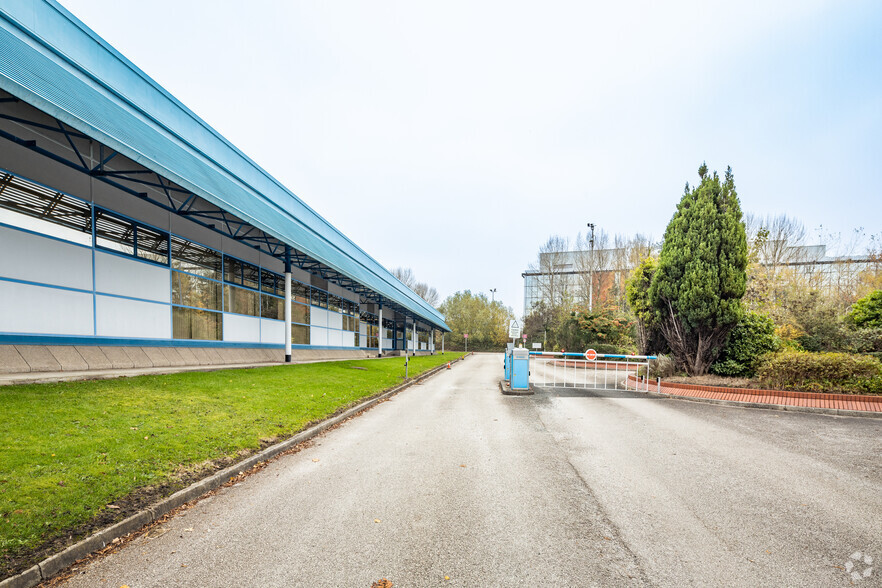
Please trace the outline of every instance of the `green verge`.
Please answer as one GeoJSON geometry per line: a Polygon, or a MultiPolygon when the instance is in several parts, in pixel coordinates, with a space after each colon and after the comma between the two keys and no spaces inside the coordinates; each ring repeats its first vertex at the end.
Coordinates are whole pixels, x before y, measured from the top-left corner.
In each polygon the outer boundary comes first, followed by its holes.
{"type": "MultiPolygon", "coordinates": [[[[198,464],[253,452],[270,440],[291,436],[313,421],[326,418],[342,408],[404,382],[404,358],[395,358],[302,364],[251,369],[198,372],[107,380],[0,387],[0,563],[8,564],[19,555],[90,521],[114,502],[142,488],[166,484],[198,464]]],[[[408,375],[412,377],[463,355],[449,352],[443,355],[411,357],[408,375]]]]}

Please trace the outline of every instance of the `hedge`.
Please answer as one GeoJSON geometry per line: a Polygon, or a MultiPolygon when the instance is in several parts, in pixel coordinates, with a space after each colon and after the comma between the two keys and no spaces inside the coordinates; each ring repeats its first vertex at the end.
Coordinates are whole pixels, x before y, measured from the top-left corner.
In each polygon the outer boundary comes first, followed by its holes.
{"type": "Polygon", "coordinates": [[[817,353],[789,350],[767,355],[757,372],[757,377],[763,385],[773,389],[819,392],[833,392],[857,394],[882,394],[882,362],[871,356],[829,352],[817,353]]]}

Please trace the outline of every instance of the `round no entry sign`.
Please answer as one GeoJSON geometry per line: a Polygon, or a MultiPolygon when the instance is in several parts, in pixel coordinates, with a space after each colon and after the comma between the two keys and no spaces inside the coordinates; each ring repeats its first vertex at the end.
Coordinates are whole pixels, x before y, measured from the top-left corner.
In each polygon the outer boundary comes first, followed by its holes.
{"type": "Polygon", "coordinates": [[[585,357],[587,360],[592,361],[596,359],[597,358],[597,354],[595,350],[593,349],[588,349],[585,353],[585,357]]]}

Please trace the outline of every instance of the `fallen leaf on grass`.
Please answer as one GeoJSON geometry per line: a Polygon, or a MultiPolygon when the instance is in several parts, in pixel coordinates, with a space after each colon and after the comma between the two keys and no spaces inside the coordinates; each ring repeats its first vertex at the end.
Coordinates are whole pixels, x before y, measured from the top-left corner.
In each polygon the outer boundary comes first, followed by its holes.
{"type": "Polygon", "coordinates": [[[114,509],[120,509],[120,507],[116,505],[112,504],[108,504],[107,507],[107,508],[114,509]]]}

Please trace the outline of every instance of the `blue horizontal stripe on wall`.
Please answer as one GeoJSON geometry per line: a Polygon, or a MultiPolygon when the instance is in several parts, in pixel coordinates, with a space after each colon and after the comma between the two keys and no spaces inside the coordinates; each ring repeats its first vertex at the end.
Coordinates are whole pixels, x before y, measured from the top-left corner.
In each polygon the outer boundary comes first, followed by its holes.
{"type": "MultiPolygon", "coordinates": [[[[115,338],[107,337],[36,335],[0,333],[0,345],[95,345],[118,346],[173,347],[202,347],[225,348],[253,348],[284,349],[284,344],[236,342],[228,342],[208,340],[115,338]]],[[[376,350],[376,347],[351,347],[293,344],[291,348],[298,349],[355,350],[376,350]]]]}
{"type": "Polygon", "coordinates": [[[173,347],[204,347],[227,348],[257,348],[284,349],[284,344],[264,343],[230,342],[206,340],[171,339],[123,338],[88,336],[63,336],[59,335],[0,333],[0,344],[31,345],[89,345],[122,346],[173,347]]]}

